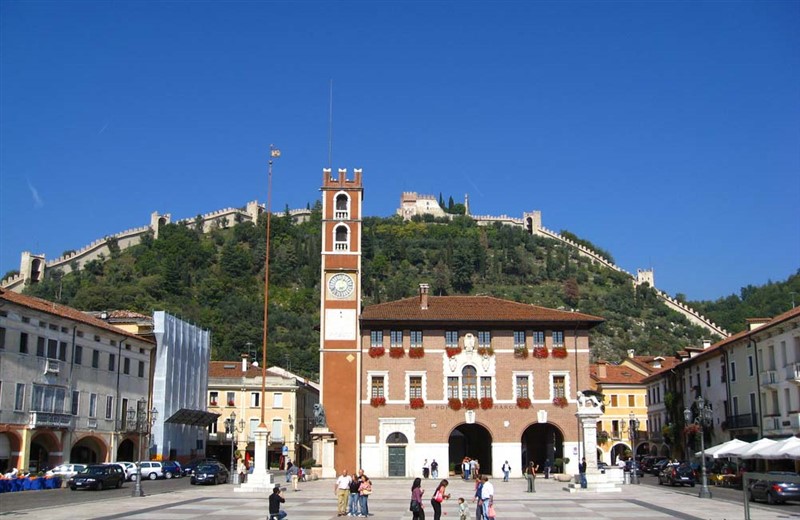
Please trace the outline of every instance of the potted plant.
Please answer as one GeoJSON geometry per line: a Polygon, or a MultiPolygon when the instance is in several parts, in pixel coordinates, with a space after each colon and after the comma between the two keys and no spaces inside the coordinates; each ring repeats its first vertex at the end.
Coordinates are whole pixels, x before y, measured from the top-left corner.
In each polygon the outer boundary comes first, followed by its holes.
{"type": "Polygon", "coordinates": [[[531,405],[531,401],[530,398],[524,397],[518,397],[516,401],[517,402],[517,406],[522,409],[529,409],[531,405]]]}
{"type": "Polygon", "coordinates": [[[490,346],[479,346],[477,349],[478,354],[482,356],[487,355],[493,355],[494,351],[493,347],[489,345],[490,346]]]}
{"type": "Polygon", "coordinates": [[[568,402],[566,397],[555,397],[553,400],[553,404],[558,407],[563,408],[567,406],[568,402]]]}
{"type": "Polygon", "coordinates": [[[413,409],[420,409],[424,407],[424,400],[421,398],[417,397],[415,398],[411,398],[410,401],[410,407],[413,409]]]}
{"type": "Polygon", "coordinates": [[[462,407],[462,403],[460,399],[456,398],[449,398],[448,401],[448,405],[450,409],[457,411],[461,409],[462,407]]]}
{"type": "Polygon", "coordinates": [[[369,356],[373,358],[381,357],[385,354],[385,350],[383,346],[371,346],[369,349],[369,356]]]}
{"type": "Polygon", "coordinates": [[[480,404],[477,398],[467,398],[463,400],[463,406],[468,410],[474,410],[478,408],[480,404]]]}
{"type": "Polygon", "coordinates": [[[405,353],[403,347],[390,347],[389,352],[390,357],[396,359],[404,357],[405,353]]]}
{"type": "Polygon", "coordinates": [[[515,357],[520,359],[524,359],[528,358],[529,353],[527,347],[523,346],[521,347],[515,347],[514,350],[514,355],[515,357]]]}
{"type": "Polygon", "coordinates": [[[490,397],[484,397],[480,399],[480,408],[485,410],[487,409],[491,409],[493,406],[493,399],[490,397]]]}
{"type": "Polygon", "coordinates": [[[566,358],[568,353],[566,348],[560,347],[558,348],[553,348],[552,350],[552,354],[554,358],[556,358],[561,359],[566,358]]]}
{"type": "Polygon", "coordinates": [[[542,346],[538,346],[533,348],[533,357],[537,358],[538,359],[544,359],[548,357],[548,351],[546,347],[542,346]]]}
{"type": "Polygon", "coordinates": [[[597,444],[599,445],[603,445],[607,443],[610,437],[608,432],[603,430],[604,431],[598,431],[597,434],[597,444]]]}
{"type": "Polygon", "coordinates": [[[413,347],[409,349],[409,356],[410,358],[414,358],[416,359],[424,357],[424,348],[422,347],[413,347]]]}
{"type": "Polygon", "coordinates": [[[385,397],[379,396],[381,397],[372,397],[370,403],[373,407],[385,406],[386,402],[386,401],[385,397]]]}
{"type": "Polygon", "coordinates": [[[445,350],[446,353],[448,358],[451,358],[461,353],[461,347],[457,346],[455,347],[446,347],[445,350]]]}

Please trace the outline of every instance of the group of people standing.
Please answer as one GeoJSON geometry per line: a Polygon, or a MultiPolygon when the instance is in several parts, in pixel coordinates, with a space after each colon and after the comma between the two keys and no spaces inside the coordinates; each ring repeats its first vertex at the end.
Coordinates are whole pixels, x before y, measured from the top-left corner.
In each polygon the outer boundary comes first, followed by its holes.
{"type": "Polygon", "coordinates": [[[369,511],[368,502],[369,496],[372,492],[372,484],[369,478],[364,474],[364,470],[360,469],[357,474],[352,476],[345,469],[336,481],[334,490],[337,497],[337,516],[362,517],[369,517],[369,511]]]}
{"type": "Polygon", "coordinates": [[[422,472],[424,478],[426,479],[430,477],[434,478],[438,478],[438,464],[435,459],[432,459],[432,462],[429,464],[426,458],[423,463],[422,472]]]}
{"type": "Polygon", "coordinates": [[[464,480],[470,480],[471,477],[476,482],[480,480],[480,464],[478,459],[472,459],[468,457],[464,457],[462,464],[462,475],[464,480]]]}
{"type": "MultiPolygon", "coordinates": [[[[494,501],[494,488],[488,476],[483,476],[476,480],[475,492],[473,496],[473,502],[477,503],[476,516],[478,520],[495,520],[494,501]]],[[[425,512],[423,500],[424,491],[421,478],[417,477],[413,481],[411,489],[411,499],[409,508],[413,515],[413,520],[425,520],[425,512]]],[[[431,507],[434,515],[432,520],[441,520],[442,512],[442,503],[450,499],[451,495],[447,493],[448,479],[443,479],[436,487],[430,500],[431,507]]],[[[458,509],[460,520],[467,520],[468,506],[464,498],[460,497],[458,501],[458,509]]]]}

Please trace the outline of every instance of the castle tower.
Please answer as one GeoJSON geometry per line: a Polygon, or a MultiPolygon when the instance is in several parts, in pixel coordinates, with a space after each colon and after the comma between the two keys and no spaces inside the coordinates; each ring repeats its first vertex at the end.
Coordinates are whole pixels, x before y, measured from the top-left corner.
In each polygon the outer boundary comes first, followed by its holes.
{"type": "Polygon", "coordinates": [[[640,285],[646,282],[651,287],[655,287],[654,280],[654,271],[651,267],[650,269],[637,269],[637,276],[636,285],[640,285]]]}
{"type": "Polygon", "coordinates": [[[354,169],[352,179],[348,179],[346,170],[338,169],[338,177],[332,176],[330,169],[323,169],[322,214],[320,364],[321,393],[320,400],[326,411],[336,411],[327,415],[328,427],[336,438],[334,455],[336,470],[348,469],[352,470],[361,466],[357,456],[360,431],[359,399],[361,356],[359,340],[359,314],[361,306],[361,239],[363,187],[361,169],[354,169]]]}
{"type": "Polygon", "coordinates": [[[465,200],[464,204],[465,208],[465,216],[470,216],[469,198],[469,194],[465,194],[465,200]]]}
{"type": "Polygon", "coordinates": [[[531,212],[527,212],[523,213],[523,216],[525,228],[530,234],[537,234],[537,231],[542,228],[541,217],[541,211],[535,210],[531,212]]]}
{"type": "Polygon", "coordinates": [[[151,213],[150,228],[153,231],[155,240],[159,238],[159,231],[161,227],[171,222],[171,214],[160,214],[156,212],[151,213]]]}
{"type": "Polygon", "coordinates": [[[25,285],[35,284],[43,280],[44,278],[46,263],[44,254],[33,254],[27,251],[21,253],[20,272],[22,274],[25,285]]]}

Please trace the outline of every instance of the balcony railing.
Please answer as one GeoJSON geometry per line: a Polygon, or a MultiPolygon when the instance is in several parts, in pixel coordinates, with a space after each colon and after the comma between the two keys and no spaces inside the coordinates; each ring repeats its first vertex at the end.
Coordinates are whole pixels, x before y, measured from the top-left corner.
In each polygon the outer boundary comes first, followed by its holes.
{"type": "Polygon", "coordinates": [[[789,364],[786,368],[786,379],[794,382],[800,384],[800,362],[794,362],[796,363],[789,364]]]}
{"type": "Polygon", "coordinates": [[[30,421],[29,426],[32,428],[42,427],[63,428],[70,428],[72,421],[72,416],[68,414],[44,412],[30,412],[30,421]]]}
{"type": "Polygon", "coordinates": [[[48,358],[45,362],[45,374],[52,374],[57,375],[60,371],[60,364],[59,360],[55,359],[48,358]]]}
{"type": "Polygon", "coordinates": [[[762,384],[767,385],[775,385],[779,383],[779,380],[777,375],[777,371],[773,370],[770,370],[762,372],[761,377],[762,384]]]}
{"type": "Polygon", "coordinates": [[[739,414],[741,415],[727,416],[726,419],[727,429],[734,429],[749,428],[756,427],[758,423],[756,416],[753,414],[739,414]]]}
{"type": "Polygon", "coordinates": [[[349,213],[349,211],[345,210],[335,210],[334,214],[334,218],[337,220],[344,220],[348,219],[349,213]]]}
{"type": "Polygon", "coordinates": [[[778,430],[782,429],[782,422],[780,417],[764,417],[764,430],[778,430]]]}

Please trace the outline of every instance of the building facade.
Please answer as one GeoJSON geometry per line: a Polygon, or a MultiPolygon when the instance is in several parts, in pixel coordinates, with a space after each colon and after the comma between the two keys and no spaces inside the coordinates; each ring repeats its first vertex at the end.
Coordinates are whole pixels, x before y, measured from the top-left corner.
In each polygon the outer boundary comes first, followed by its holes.
{"type": "Polygon", "coordinates": [[[583,451],[575,412],[577,392],[590,386],[588,375],[590,353],[588,331],[603,319],[581,313],[560,311],[483,296],[428,296],[426,284],[422,284],[419,297],[365,307],[361,316],[361,362],[359,464],[368,474],[383,477],[410,477],[420,474],[424,459],[436,460],[442,470],[451,466],[458,471],[465,456],[479,461],[482,473],[499,475],[502,464],[508,460],[516,477],[530,460],[543,467],[547,460],[574,474],[583,451]]]}
{"type": "Polygon", "coordinates": [[[15,467],[25,470],[37,471],[66,462],[103,462],[115,460],[134,460],[140,455],[141,435],[133,426],[144,423],[152,404],[149,398],[151,354],[155,347],[154,342],[113,326],[104,321],[72,308],[0,289],[0,472],[15,467]]]}
{"type": "MultiPolygon", "coordinates": [[[[216,457],[228,466],[236,450],[249,464],[255,452],[254,433],[260,422],[262,390],[262,370],[256,365],[250,364],[247,355],[240,361],[213,361],[209,362],[208,411],[218,415],[218,419],[210,424],[207,431],[208,442],[207,453],[216,457]],[[234,412],[236,432],[226,431],[226,420],[230,419],[234,412]]],[[[267,371],[265,390],[265,421],[270,432],[267,455],[269,464],[265,467],[282,468],[287,458],[299,464],[311,456],[310,432],[313,427],[313,406],[319,402],[319,384],[287,371],[279,367],[270,367],[267,371]]]]}

